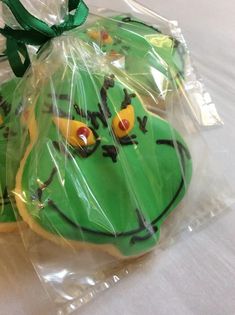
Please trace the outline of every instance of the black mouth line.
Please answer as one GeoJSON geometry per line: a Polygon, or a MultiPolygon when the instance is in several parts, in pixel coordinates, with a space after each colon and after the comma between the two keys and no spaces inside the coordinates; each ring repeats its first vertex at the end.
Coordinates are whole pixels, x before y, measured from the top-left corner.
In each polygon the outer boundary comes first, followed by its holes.
{"type": "MultiPolygon", "coordinates": [[[[52,200],[48,200],[48,205],[53,209],[68,223],[72,226],[79,229],[83,232],[89,233],[91,234],[100,236],[117,238],[122,237],[132,237],[130,241],[131,244],[135,244],[135,243],[147,240],[153,236],[158,230],[158,228],[156,225],[168,211],[171,207],[177,198],[181,191],[184,185],[184,182],[183,177],[177,191],[175,195],[171,201],[159,216],[152,221],[151,223],[147,223],[139,220],[139,227],[133,230],[125,232],[109,233],[111,232],[104,232],[96,230],[92,230],[92,229],[81,226],[80,224],[75,222],[68,217],[63,212],[52,200]],[[144,236],[139,236],[138,234],[145,231],[148,233],[144,236]]],[[[138,212],[140,213],[138,209],[136,209],[137,214],[138,212]]]]}
{"type": "MultiPolygon", "coordinates": [[[[92,234],[100,236],[117,238],[122,237],[131,237],[130,242],[133,245],[138,242],[145,241],[152,237],[158,230],[157,224],[167,213],[174,203],[181,192],[184,186],[184,179],[182,175],[180,184],[173,198],[172,199],[159,216],[154,219],[151,223],[147,223],[142,213],[137,209],[136,210],[137,217],[138,221],[138,228],[125,232],[109,233],[111,232],[104,232],[84,227],[70,219],[56,204],[53,200],[48,200],[48,205],[53,209],[69,224],[74,227],[79,229],[83,232],[92,234]],[[145,231],[148,232],[143,236],[139,236],[140,232],[141,233],[145,231]]],[[[181,143],[177,141],[175,142],[172,140],[158,140],[156,143],[159,145],[167,145],[173,148],[177,147],[180,155],[182,167],[185,175],[186,164],[185,157],[190,160],[191,158],[190,154],[187,148],[181,143]]]]}
{"type": "Polygon", "coordinates": [[[79,229],[83,232],[85,232],[91,234],[100,236],[116,238],[123,237],[131,237],[130,242],[130,244],[134,245],[135,243],[147,240],[153,236],[158,230],[158,227],[151,224],[146,223],[145,219],[144,219],[142,214],[141,213],[142,219],[143,220],[139,220],[139,216],[140,212],[137,208],[136,210],[139,224],[139,227],[134,230],[125,232],[120,232],[114,233],[98,231],[99,230],[93,230],[89,228],[84,227],[70,219],[68,216],[63,213],[59,207],[55,204],[53,200],[48,200],[48,205],[53,209],[69,224],[74,227],[79,229]],[[146,231],[146,235],[142,236],[137,235],[141,232],[143,232],[146,231]]]}

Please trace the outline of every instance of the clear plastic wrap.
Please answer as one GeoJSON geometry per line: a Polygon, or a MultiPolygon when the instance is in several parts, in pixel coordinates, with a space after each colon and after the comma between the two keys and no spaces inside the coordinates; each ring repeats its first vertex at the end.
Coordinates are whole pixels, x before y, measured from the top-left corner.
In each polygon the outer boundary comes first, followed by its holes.
{"type": "Polygon", "coordinates": [[[42,282],[57,306],[59,314],[69,314],[91,299],[98,293],[108,288],[148,259],[154,260],[154,254],[144,255],[154,249],[156,254],[179,238],[189,234],[229,207],[234,202],[230,188],[214,163],[213,158],[204,141],[201,126],[214,126],[222,123],[210,99],[197,79],[192,66],[187,48],[177,25],[164,19],[133,1],[128,1],[112,4],[112,10],[104,9],[106,3],[101,1],[100,7],[90,6],[90,14],[86,23],[77,29],[69,32],[48,42],[33,59],[32,66],[15,90],[12,101],[11,124],[17,132],[17,147],[24,153],[16,155],[14,142],[10,141],[8,145],[8,170],[11,180],[15,182],[12,201],[16,211],[27,225],[20,229],[27,251],[42,282]],[[18,162],[20,167],[15,171],[18,162]]]}
{"type": "MultiPolygon", "coordinates": [[[[6,153],[7,144],[9,140],[12,141],[13,146],[17,141],[17,133],[11,123],[11,112],[15,113],[21,110],[18,108],[13,110],[11,107],[13,99],[19,100],[20,96],[14,93],[17,85],[21,80],[16,78],[8,61],[6,53],[6,38],[2,35],[0,35],[0,175],[0,232],[9,232],[16,229],[15,218],[11,205],[9,197],[9,192],[14,186],[15,179],[9,180],[9,179],[6,173],[6,161],[10,158],[6,153]]],[[[61,22],[67,11],[67,3],[62,0],[61,1],[51,2],[38,2],[34,3],[26,1],[22,1],[29,11],[40,19],[44,18],[47,23],[51,25],[61,22]]],[[[16,20],[13,15],[5,4],[0,3],[0,27],[4,27],[5,24],[14,29],[22,29],[16,20]]],[[[29,46],[28,50],[30,57],[31,57],[37,53],[38,47],[33,46],[29,46]]],[[[16,172],[18,162],[16,161],[13,174],[16,172]]]]}
{"type": "Polygon", "coordinates": [[[17,229],[16,219],[14,213],[10,198],[9,193],[14,187],[15,182],[14,178],[11,184],[7,176],[7,172],[6,167],[7,161],[9,157],[7,151],[8,140],[11,140],[15,145],[18,141],[14,128],[12,129],[11,115],[13,99],[12,94],[15,89],[17,85],[17,79],[12,79],[13,75],[8,63],[5,59],[0,60],[0,69],[1,67],[0,76],[0,232],[10,232],[17,229]],[[11,86],[4,85],[11,80],[11,86]]]}

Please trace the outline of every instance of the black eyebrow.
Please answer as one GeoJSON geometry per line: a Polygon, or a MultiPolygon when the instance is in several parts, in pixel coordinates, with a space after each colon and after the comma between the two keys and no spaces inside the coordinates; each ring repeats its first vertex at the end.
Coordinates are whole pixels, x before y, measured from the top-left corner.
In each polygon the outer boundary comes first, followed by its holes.
{"type": "Polygon", "coordinates": [[[133,134],[133,135],[128,136],[130,135],[128,135],[124,137],[120,138],[117,139],[118,142],[122,145],[137,145],[138,143],[138,141],[134,140],[138,137],[137,136],[133,134]]]}
{"type": "Polygon", "coordinates": [[[115,86],[115,80],[114,82],[115,76],[112,74],[108,76],[105,76],[103,85],[102,86],[100,90],[100,95],[101,103],[98,103],[98,111],[92,111],[88,110],[86,111],[76,104],[74,104],[74,108],[76,112],[79,116],[88,120],[89,120],[94,128],[97,129],[99,128],[99,124],[98,120],[100,120],[103,126],[103,127],[107,128],[108,126],[107,119],[111,117],[112,115],[110,110],[108,106],[108,95],[107,91],[115,86]]]}
{"type": "Polygon", "coordinates": [[[86,120],[91,122],[92,126],[96,129],[100,128],[99,127],[98,119],[102,122],[103,126],[104,127],[108,127],[107,121],[103,111],[102,112],[101,106],[102,105],[98,104],[99,111],[86,111],[84,110],[75,103],[74,106],[74,108],[77,114],[81,117],[86,119],[86,120]]]}
{"type": "Polygon", "coordinates": [[[135,93],[131,93],[129,94],[126,88],[124,90],[123,88],[124,94],[124,99],[121,105],[121,109],[125,109],[127,106],[131,104],[132,97],[133,98],[137,97],[136,96],[136,94],[135,93]]]}

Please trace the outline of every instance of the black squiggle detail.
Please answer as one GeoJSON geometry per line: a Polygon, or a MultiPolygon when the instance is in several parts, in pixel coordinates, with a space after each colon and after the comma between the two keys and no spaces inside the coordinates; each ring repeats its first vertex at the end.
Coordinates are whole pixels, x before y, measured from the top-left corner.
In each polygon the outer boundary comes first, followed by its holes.
{"type": "Polygon", "coordinates": [[[107,119],[103,110],[102,109],[100,104],[98,104],[99,111],[94,112],[88,111],[88,116],[90,119],[91,123],[95,129],[99,129],[99,124],[97,119],[99,119],[101,122],[103,126],[103,127],[107,128],[108,126],[107,119]]]}
{"type": "Polygon", "coordinates": [[[109,75],[111,76],[106,76],[104,79],[104,83],[100,91],[101,103],[102,104],[98,103],[98,111],[86,111],[81,108],[76,104],[74,106],[75,109],[77,114],[81,117],[86,119],[91,122],[91,123],[95,130],[99,129],[99,125],[98,118],[102,124],[104,128],[108,127],[107,119],[111,117],[112,116],[109,107],[108,108],[107,91],[111,88],[113,88],[115,84],[114,79],[114,75],[109,75]]]}
{"type": "Polygon", "coordinates": [[[148,233],[146,235],[142,236],[140,236],[136,235],[131,238],[130,243],[131,245],[135,245],[137,242],[141,242],[145,241],[149,239],[155,235],[158,230],[158,227],[156,226],[151,227],[150,225],[151,229],[149,228],[147,229],[148,233]]]}
{"type": "Polygon", "coordinates": [[[151,25],[149,25],[141,21],[135,20],[130,17],[126,17],[122,19],[122,22],[129,23],[134,23],[139,24],[152,29],[157,32],[161,34],[162,32],[158,29],[151,25]]]}
{"type": "Polygon", "coordinates": [[[118,147],[117,147],[113,145],[102,145],[102,149],[104,150],[103,155],[105,157],[110,157],[115,164],[117,162],[117,158],[119,151],[118,147]]]}
{"type": "Polygon", "coordinates": [[[137,235],[133,236],[130,240],[130,244],[133,245],[137,243],[137,242],[141,242],[147,240],[153,236],[158,230],[158,229],[157,225],[156,227],[148,224],[145,218],[141,212],[140,213],[139,209],[136,209],[137,216],[140,229],[141,228],[147,231],[147,234],[143,236],[139,236],[137,235]]]}
{"type": "MultiPolygon", "coordinates": [[[[89,157],[91,155],[96,151],[100,144],[100,140],[98,135],[95,131],[95,130],[90,127],[93,133],[96,138],[96,144],[91,148],[86,148],[88,147],[82,148],[83,147],[77,148],[75,148],[71,147],[73,152],[78,155],[85,158],[85,157],[89,157]]],[[[52,170],[52,171],[48,180],[47,180],[38,188],[36,192],[32,197],[33,200],[37,200],[41,202],[42,198],[43,192],[51,183],[57,171],[56,167],[55,166],[52,170]]],[[[55,148],[56,149],[60,152],[64,154],[69,158],[71,158],[71,157],[67,151],[66,147],[62,144],[58,142],[54,141],[52,143],[55,148]]]]}
{"type": "Polygon", "coordinates": [[[148,130],[146,129],[147,121],[148,117],[146,116],[145,116],[142,118],[138,116],[137,115],[137,120],[139,124],[139,128],[144,134],[147,133],[148,130]]]}
{"type": "Polygon", "coordinates": [[[101,105],[99,104],[98,103],[99,110],[98,112],[86,111],[80,107],[76,104],[74,104],[74,108],[78,116],[79,115],[81,117],[86,119],[86,120],[91,122],[92,126],[96,129],[100,128],[99,127],[99,124],[97,120],[99,118],[103,125],[105,127],[109,126],[107,124],[107,123],[106,119],[101,109],[101,105]]]}
{"type": "Polygon", "coordinates": [[[115,86],[114,75],[111,74],[110,76],[106,76],[104,80],[104,83],[100,91],[100,93],[102,104],[102,111],[103,111],[105,116],[109,118],[111,117],[111,113],[109,108],[108,106],[107,95],[107,91],[115,86]]]}
{"type": "Polygon", "coordinates": [[[88,120],[89,118],[89,116],[86,111],[85,111],[81,108],[78,106],[79,105],[75,103],[74,106],[74,108],[76,112],[79,116],[88,120]]]}
{"type": "Polygon", "coordinates": [[[133,98],[137,97],[136,96],[136,94],[134,93],[129,94],[127,90],[128,89],[123,89],[124,93],[124,99],[121,105],[121,109],[123,109],[127,108],[127,106],[131,104],[132,97],[133,98]]]}
{"type": "Polygon", "coordinates": [[[127,136],[120,138],[117,139],[118,143],[120,143],[122,145],[137,145],[138,143],[139,142],[133,139],[135,139],[138,137],[135,135],[127,135],[127,136]]]}
{"type": "Polygon", "coordinates": [[[32,197],[35,201],[35,199],[41,202],[42,198],[43,192],[52,182],[54,177],[57,172],[57,171],[56,167],[54,167],[51,172],[50,176],[49,177],[41,186],[41,187],[38,188],[35,194],[36,195],[32,197]]]}

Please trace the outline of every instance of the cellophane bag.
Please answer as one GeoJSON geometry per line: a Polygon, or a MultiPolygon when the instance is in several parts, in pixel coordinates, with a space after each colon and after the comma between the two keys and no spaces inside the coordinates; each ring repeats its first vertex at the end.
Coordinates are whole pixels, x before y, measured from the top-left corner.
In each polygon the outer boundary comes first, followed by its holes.
{"type": "MultiPolygon", "coordinates": [[[[6,164],[8,159],[7,148],[9,137],[12,141],[17,140],[15,134],[11,128],[11,118],[10,118],[12,99],[12,91],[16,88],[17,84],[16,85],[17,79],[14,78],[14,75],[5,54],[6,46],[6,39],[0,34],[0,233],[2,237],[4,232],[12,232],[17,229],[16,219],[14,213],[9,196],[10,189],[8,187],[6,164]],[[12,81],[10,86],[4,85],[11,80],[12,81]]],[[[4,27],[4,22],[2,18],[1,6],[0,8],[0,27],[4,27]]],[[[11,185],[11,189],[14,188],[14,180],[11,185]]]]}
{"type": "MultiPolygon", "coordinates": [[[[17,230],[16,219],[10,201],[10,192],[14,187],[15,178],[14,177],[15,170],[18,168],[19,160],[21,156],[18,150],[18,156],[15,160],[15,166],[11,165],[11,172],[13,176],[8,175],[6,168],[6,164],[9,158],[7,151],[8,142],[11,141],[11,145],[14,146],[18,141],[18,134],[12,124],[11,115],[15,115],[20,108],[12,108],[13,99],[20,101],[20,96],[16,90],[15,94],[14,91],[21,80],[21,78],[16,77],[7,56],[7,39],[0,33],[0,233],[2,238],[4,237],[2,233],[8,233],[17,230]]],[[[27,1],[23,2],[30,10],[32,14],[36,14],[39,19],[44,19],[50,25],[61,22],[67,9],[67,4],[63,0],[52,3],[42,2],[31,3],[27,1]]],[[[5,25],[6,25],[12,29],[23,29],[18,22],[5,3],[1,2],[0,5],[0,28],[3,29],[5,25]]],[[[32,45],[28,47],[29,58],[30,58],[37,53],[38,47],[32,45]]]]}
{"type": "Polygon", "coordinates": [[[220,167],[215,164],[203,138],[203,127],[222,125],[221,120],[207,92],[195,74],[187,47],[178,25],[165,19],[134,1],[119,2],[106,5],[105,1],[100,1],[96,7],[88,1],[90,13],[85,24],[50,41],[42,47],[32,61],[31,67],[14,91],[11,121],[18,135],[17,150],[23,154],[16,154],[16,144],[8,143],[8,176],[14,183],[12,203],[20,223],[20,231],[29,256],[43,284],[55,303],[59,314],[68,314],[89,301],[98,293],[107,289],[149,259],[153,265],[159,252],[179,239],[188,235],[228,208],[234,202],[232,191],[220,173],[220,167]]]}

